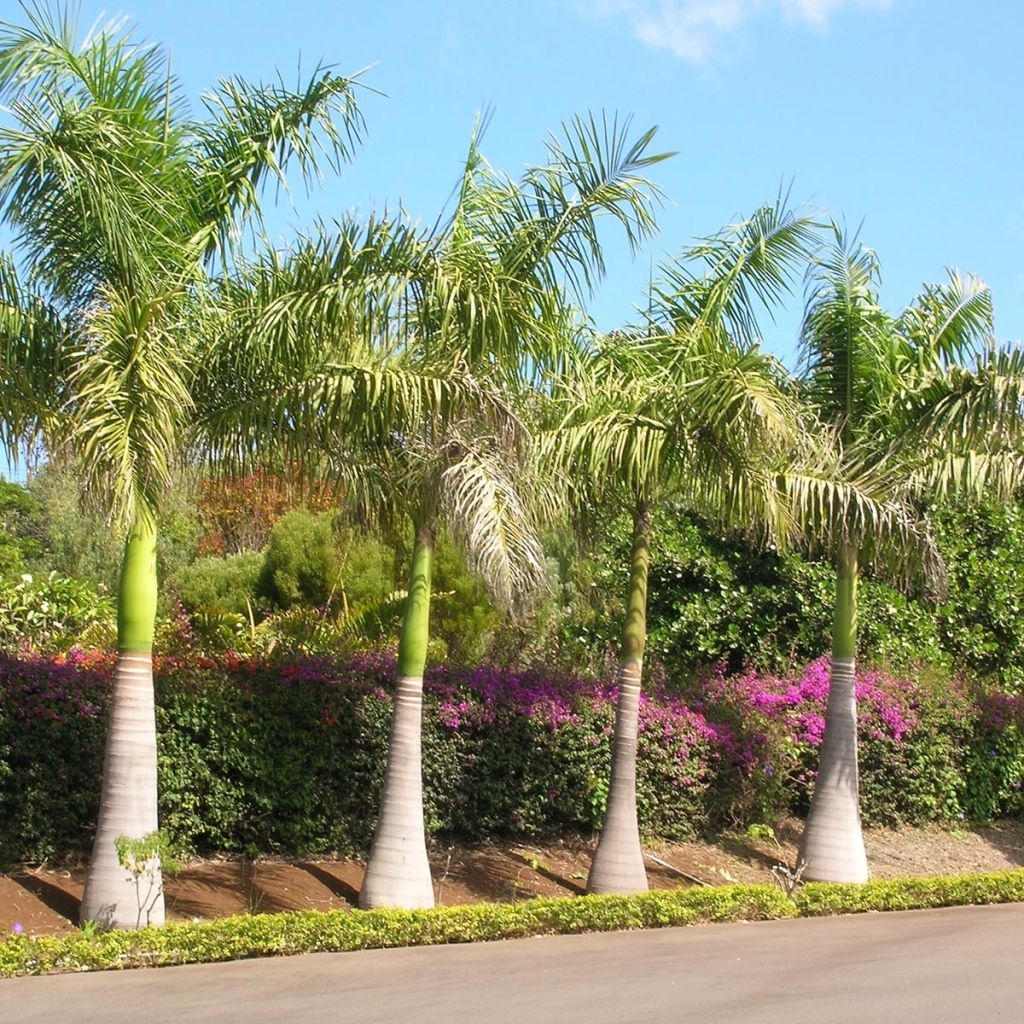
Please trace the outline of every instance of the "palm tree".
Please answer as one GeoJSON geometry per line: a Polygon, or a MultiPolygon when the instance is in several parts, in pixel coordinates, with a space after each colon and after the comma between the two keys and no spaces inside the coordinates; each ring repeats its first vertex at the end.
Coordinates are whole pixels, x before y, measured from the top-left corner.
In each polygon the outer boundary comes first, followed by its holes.
{"type": "Polygon", "coordinates": [[[598,234],[603,215],[619,221],[631,246],[653,231],[657,191],[641,173],[669,154],[649,154],[653,129],[630,141],[627,121],[577,117],[548,145],[548,161],[515,182],[491,169],[478,148],[483,125],[475,130],[451,215],[424,233],[383,216],[363,225],[349,220],[318,231],[285,255],[267,251],[256,261],[241,263],[217,286],[219,321],[212,330],[222,341],[206,361],[199,432],[213,459],[235,470],[250,462],[283,457],[315,474],[339,476],[380,515],[412,521],[414,545],[398,655],[398,684],[380,815],[361,896],[362,905],[424,906],[434,903],[422,817],[420,744],[423,676],[429,632],[430,578],[436,532],[446,522],[500,603],[514,605],[539,576],[541,557],[532,529],[532,509],[520,485],[528,440],[517,408],[526,395],[525,382],[543,380],[571,347],[577,324],[567,296],[583,297],[603,268],[598,234]]]}
{"type": "Polygon", "coordinates": [[[784,376],[775,360],[758,349],[755,312],[759,303],[770,307],[786,291],[795,263],[803,262],[814,227],[807,219],[792,215],[781,200],[758,211],[754,217],[695,244],[675,263],[663,268],[664,284],[656,290],[645,328],[604,339],[583,373],[565,383],[560,403],[569,410],[546,438],[547,453],[577,491],[577,505],[612,504],[632,515],[632,539],[627,605],[619,657],[617,708],[607,812],[588,880],[588,891],[626,893],[646,890],[647,882],[638,828],[635,789],[638,725],[653,514],[662,498],[673,493],[690,507],[728,526],[761,526],[767,533],[785,535],[784,511],[777,501],[764,453],[787,443],[795,425],[794,409],[782,386],[784,376]]]}
{"type": "Polygon", "coordinates": [[[60,379],[65,369],[62,357],[63,324],[57,311],[23,284],[13,261],[7,254],[0,253],[0,445],[11,459],[17,459],[22,448],[28,447],[46,433],[54,412],[49,402],[53,382],[60,379]]]}
{"type": "MultiPolygon", "coordinates": [[[[259,195],[268,178],[282,182],[290,162],[310,181],[324,155],[333,165],[347,158],[362,129],[351,80],[319,68],[298,90],[226,79],[204,97],[205,121],[188,117],[163,51],[138,41],[121,21],[95,28],[80,45],[73,17],[25,5],[27,25],[0,24],[0,97],[10,101],[13,125],[0,129],[0,216],[12,233],[26,286],[9,285],[6,293],[30,298],[17,304],[40,330],[6,338],[2,376],[23,385],[2,417],[10,434],[43,427],[50,450],[66,449],[80,461],[85,488],[100,490],[109,498],[112,519],[127,530],[118,596],[118,653],[97,833],[82,905],[82,917],[116,927],[135,927],[140,916],[135,890],[115,851],[119,836],[139,840],[157,829],[156,754],[152,676],[152,647],[156,599],[156,514],[188,439],[196,406],[194,326],[211,266],[229,265],[247,227],[259,229],[259,195]]],[[[162,898],[148,914],[151,924],[163,921],[162,898]]],[[[159,862],[155,857],[149,867],[159,892],[159,862]]]]}
{"type": "Polygon", "coordinates": [[[866,881],[868,874],[859,815],[855,679],[858,579],[863,566],[875,564],[902,575],[941,581],[942,570],[924,521],[918,519],[911,502],[957,492],[1011,494],[1020,479],[1020,464],[1009,429],[1019,438],[1021,383],[1019,356],[998,351],[991,342],[992,308],[989,289],[976,278],[950,271],[944,283],[930,286],[897,318],[884,313],[878,302],[879,267],[875,254],[833,227],[834,241],[812,265],[802,335],[805,366],[801,387],[833,450],[829,463],[788,480],[797,516],[836,561],[836,593],[831,678],[819,770],[802,843],[806,878],[848,882],[866,881]],[[870,514],[855,500],[834,500],[844,493],[874,496],[878,503],[870,514]],[[820,489],[828,477],[830,499],[820,489]]]}
{"type": "Polygon", "coordinates": [[[434,903],[422,818],[420,739],[423,677],[429,625],[430,568],[439,513],[444,514],[498,601],[510,606],[543,578],[543,554],[532,528],[534,518],[522,484],[522,433],[512,406],[504,409],[497,395],[522,395],[524,377],[541,380],[571,352],[573,324],[568,298],[583,299],[603,267],[598,229],[601,216],[616,218],[632,246],[655,228],[651,204],[658,194],[641,172],[668,155],[647,153],[654,129],[629,142],[626,123],[590,116],[563,126],[565,142],[550,138],[546,165],[528,170],[518,184],[496,173],[483,160],[474,134],[453,214],[433,240],[412,312],[403,319],[404,337],[427,360],[457,360],[492,394],[490,426],[481,425],[479,412],[430,425],[406,441],[415,536],[408,599],[399,644],[398,685],[380,814],[360,896],[360,906],[428,906],[434,903]]]}

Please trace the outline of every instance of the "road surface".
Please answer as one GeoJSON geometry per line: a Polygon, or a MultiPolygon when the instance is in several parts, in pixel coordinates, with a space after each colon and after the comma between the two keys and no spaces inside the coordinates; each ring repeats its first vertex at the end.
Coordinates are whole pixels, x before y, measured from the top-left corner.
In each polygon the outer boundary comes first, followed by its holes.
{"type": "Polygon", "coordinates": [[[564,937],[550,937],[499,943],[304,956],[185,967],[0,981],[0,1022],[139,1024],[227,1024],[294,1024],[399,1022],[403,1024],[576,1024],[651,1024],[655,1022],[718,1024],[982,1024],[1024,1021],[1024,904],[564,937]]]}

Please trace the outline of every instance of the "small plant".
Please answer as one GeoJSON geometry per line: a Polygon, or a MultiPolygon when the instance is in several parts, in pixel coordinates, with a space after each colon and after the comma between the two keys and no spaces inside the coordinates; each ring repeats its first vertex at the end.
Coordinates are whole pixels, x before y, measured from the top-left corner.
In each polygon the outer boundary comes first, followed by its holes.
{"type": "MultiPolygon", "coordinates": [[[[782,861],[771,867],[771,873],[775,881],[786,896],[791,898],[795,890],[801,883],[803,874],[806,868],[806,860],[800,860],[792,869],[786,861],[782,861]]],[[[752,824],[747,831],[747,837],[754,839],[768,841],[774,844],[778,853],[784,856],[784,851],[773,828],[766,824],[752,824]]]]}
{"type": "MultiPolygon", "coordinates": [[[[119,862],[129,873],[129,880],[134,883],[138,908],[136,928],[150,925],[150,915],[163,893],[161,878],[163,873],[175,873],[181,869],[181,864],[167,834],[159,829],[136,839],[122,834],[115,843],[119,862]]],[[[86,922],[94,926],[96,922],[86,922]]]]}
{"type": "Polygon", "coordinates": [[[609,788],[609,781],[605,776],[592,773],[588,776],[586,800],[590,821],[593,828],[597,831],[602,827],[606,812],[609,788]]]}

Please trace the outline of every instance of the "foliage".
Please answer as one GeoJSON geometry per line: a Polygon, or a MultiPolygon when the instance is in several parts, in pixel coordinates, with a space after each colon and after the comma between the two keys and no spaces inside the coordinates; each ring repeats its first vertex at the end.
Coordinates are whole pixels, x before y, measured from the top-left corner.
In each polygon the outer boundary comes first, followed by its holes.
{"type": "Polygon", "coordinates": [[[114,610],[111,600],[86,583],[51,573],[41,578],[27,572],[18,577],[0,577],[0,647],[29,649],[37,651],[53,651],[63,649],[69,637],[78,635],[93,624],[112,622],[114,610]]]}
{"type": "Polygon", "coordinates": [[[634,895],[541,898],[507,904],[478,904],[436,907],[428,910],[305,911],[232,917],[210,922],[170,924],[164,927],[57,938],[14,937],[0,943],[0,976],[160,966],[260,957],[499,940],[543,935],[626,930],[965,905],[977,905],[1024,901],[1024,870],[997,873],[870,882],[860,885],[813,883],[800,887],[790,900],[774,886],[732,885],[707,888],[659,890],[634,895]]]}
{"type": "Polygon", "coordinates": [[[316,513],[301,507],[286,513],[271,530],[269,543],[258,581],[258,593],[284,609],[299,604],[324,607],[338,597],[343,585],[343,556],[339,549],[333,525],[334,516],[329,512],[316,513]]]}
{"type": "MultiPolygon", "coordinates": [[[[372,834],[392,708],[393,660],[380,654],[243,658],[230,654],[157,659],[157,677],[161,821],[177,844],[201,851],[292,854],[364,851],[372,834]]],[[[439,667],[427,673],[422,754],[427,830],[468,839],[591,830],[601,824],[604,795],[597,781],[607,776],[614,711],[613,688],[574,676],[536,670],[439,667]]],[[[660,678],[650,679],[640,706],[638,801],[641,828],[652,837],[679,839],[733,824],[742,826],[806,808],[823,721],[828,665],[821,660],[786,676],[716,672],[675,695],[660,678]]],[[[972,820],[1024,813],[1024,699],[998,691],[975,694],[954,684],[865,671],[858,676],[864,819],[877,824],[972,820]]],[[[113,657],[75,652],[54,662],[3,657],[0,671],[0,862],[42,861],[85,850],[95,816],[113,657]]]]}
{"type": "MultiPolygon", "coordinates": [[[[795,553],[757,552],[740,536],[725,536],[703,520],[669,506],[657,517],[649,592],[648,653],[662,661],[673,676],[691,675],[723,659],[734,672],[749,664],[777,673],[829,650],[835,569],[828,564],[795,553]]],[[[869,574],[861,581],[859,599],[859,655],[865,661],[911,672],[921,664],[1017,691],[1024,688],[1024,603],[1019,598],[1018,580],[1024,575],[1024,508],[1021,504],[963,501],[939,504],[932,511],[937,547],[948,568],[948,596],[937,605],[920,594],[908,594],[869,574]]],[[[539,657],[598,663],[602,654],[617,645],[621,619],[629,525],[621,517],[602,524],[603,541],[593,553],[573,556],[560,585],[568,593],[544,636],[519,645],[527,651],[539,646],[539,657]]]]}
{"type": "MultiPolygon", "coordinates": [[[[0,566],[5,565],[5,553],[14,544],[21,556],[6,563],[13,571],[20,564],[35,575],[57,574],[114,593],[123,551],[123,537],[110,526],[108,510],[103,509],[83,491],[80,477],[73,466],[52,460],[33,472],[26,485],[2,484],[0,495],[0,566]]],[[[167,497],[158,518],[158,573],[161,578],[171,577],[194,559],[199,526],[191,488],[183,475],[167,497]]]]}
{"type": "Polygon", "coordinates": [[[22,486],[0,478],[0,573],[20,573],[26,568],[29,561],[38,554],[40,546],[37,540],[29,535],[26,525],[36,514],[38,506],[22,486]]]}
{"type": "Polygon", "coordinates": [[[967,674],[997,679],[1004,686],[1024,692],[1024,603],[1020,584],[1024,574],[1024,510],[1020,503],[988,503],[962,502],[939,507],[935,514],[936,533],[949,573],[949,598],[937,609],[936,622],[943,646],[967,674]]]}
{"type": "Polygon", "coordinates": [[[494,633],[503,621],[479,576],[468,569],[465,556],[443,531],[437,542],[432,572],[433,590],[431,621],[432,660],[446,660],[457,665],[470,665],[480,662],[494,633]]]}
{"type": "Polygon", "coordinates": [[[0,726],[4,730],[0,743],[0,864],[23,860],[38,863],[58,857],[71,850],[85,851],[91,839],[86,832],[96,818],[99,794],[97,780],[102,763],[105,720],[111,685],[109,663],[105,658],[103,670],[82,663],[13,658],[0,653],[0,726]]]}
{"type": "Polygon", "coordinates": [[[201,556],[178,571],[169,584],[169,589],[177,593],[186,610],[194,612],[214,610],[248,616],[257,605],[256,588],[264,562],[263,554],[256,552],[244,552],[224,557],[201,556]]]}
{"type": "MultiPolygon", "coordinates": [[[[892,825],[989,817],[970,797],[966,786],[973,744],[984,729],[987,696],[971,699],[955,681],[901,678],[874,670],[860,670],[857,677],[858,737],[861,765],[861,814],[868,825],[892,825]]],[[[783,676],[762,675],[752,670],[728,676],[719,670],[692,687],[692,703],[712,720],[730,725],[734,770],[726,781],[728,814],[738,823],[776,818],[789,811],[806,812],[824,730],[829,678],[829,659],[820,659],[783,676]]]]}
{"type": "Polygon", "coordinates": [[[176,858],[172,843],[164,831],[156,830],[138,838],[122,835],[114,842],[119,863],[127,872],[135,887],[138,909],[135,927],[139,928],[150,925],[152,912],[163,893],[162,875],[180,870],[181,864],[176,858]]]}

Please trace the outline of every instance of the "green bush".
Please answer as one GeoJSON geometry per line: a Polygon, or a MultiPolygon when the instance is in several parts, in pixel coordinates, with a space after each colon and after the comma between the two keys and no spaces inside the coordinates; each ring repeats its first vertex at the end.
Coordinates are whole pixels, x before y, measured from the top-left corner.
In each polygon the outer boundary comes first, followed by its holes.
{"type": "MultiPolygon", "coordinates": [[[[256,853],[365,852],[373,833],[390,726],[393,661],[378,655],[352,654],[343,659],[291,658],[276,661],[202,658],[183,665],[175,659],[158,662],[156,678],[161,823],[175,843],[194,850],[256,853]]],[[[533,835],[593,829],[603,817],[602,783],[607,774],[613,713],[610,690],[583,680],[481,669],[433,671],[426,682],[423,742],[425,818],[429,832],[477,840],[504,834],[533,835]]],[[[0,660],[0,706],[12,708],[10,719],[0,718],[0,751],[11,748],[0,769],[0,862],[37,861],[88,851],[97,804],[112,659],[72,654],[64,664],[14,659],[0,660]]],[[[676,699],[665,696],[643,702],[637,804],[645,832],[669,838],[691,836],[712,821],[717,754],[709,726],[676,699]]]]}
{"type": "MultiPolygon", "coordinates": [[[[748,665],[779,672],[829,651],[835,575],[829,563],[771,551],[757,551],[741,538],[722,536],[706,523],[668,505],[656,516],[649,595],[648,655],[662,661],[672,676],[692,674],[723,661],[731,672],[748,665]]],[[[860,591],[859,650],[864,660],[911,672],[920,665],[993,680],[1005,688],[1024,689],[1024,605],[1018,582],[1024,575],[1024,507],[1018,503],[1005,505],[967,502],[940,506],[933,513],[937,541],[949,571],[949,595],[938,607],[919,595],[907,595],[868,574],[860,591]]],[[[617,648],[628,569],[629,524],[622,518],[606,523],[603,544],[590,556],[575,556],[563,574],[562,642],[548,642],[539,657],[558,657],[560,649],[577,665],[581,646],[599,660],[604,651],[617,648]]]]}
{"type": "Polygon", "coordinates": [[[994,678],[1002,686],[1021,691],[1024,687],[1024,603],[1020,582],[1024,575],[1024,509],[1019,503],[1005,504],[967,502],[941,507],[935,514],[937,538],[949,572],[949,597],[935,613],[943,646],[968,675],[994,678]]]}
{"type": "Polygon", "coordinates": [[[9,575],[21,574],[41,551],[41,546],[37,538],[32,536],[30,524],[39,514],[38,504],[21,485],[8,482],[0,477],[0,563],[1,571],[9,575]]]}
{"type": "Polygon", "coordinates": [[[300,508],[287,512],[272,528],[258,584],[259,594],[279,607],[288,608],[296,604],[324,606],[337,595],[343,581],[342,573],[343,557],[338,547],[333,524],[335,517],[331,512],[316,513],[300,508]]]}
{"type": "Polygon", "coordinates": [[[67,646],[69,639],[82,632],[93,624],[111,622],[114,617],[114,603],[87,583],[59,576],[53,571],[44,577],[27,573],[17,576],[0,577],[0,646],[11,649],[23,647],[38,651],[57,651],[67,646]]]}
{"type": "Polygon", "coordinates": [[[163,927],[56,938],[14,937],[0,943],[0,977],[46,973],[175,965],[259,957],[487,941],[556,934],[572,934],[953,906],[1024,901],[1024,871],[999,873],[941,878],[916,878],[851,885],[809,884],[798,889],[791,900],[774,886],[739,885],[653,891],[631,896],[595,896],[537,899],[508,904],[485,903],[419,910],[309,911],[233,917],[205,923],[170,924],[163,927]]]}
{"type": "Polygon", "coordinates": [[[198,558],[178,571],[169,585],[178,595],[187,611],[213,610],[247,616],[257,607],[256,589],[264,563],[263,554],[255,552],[246,552],[225,557],[205,556],[198,558]]]}

